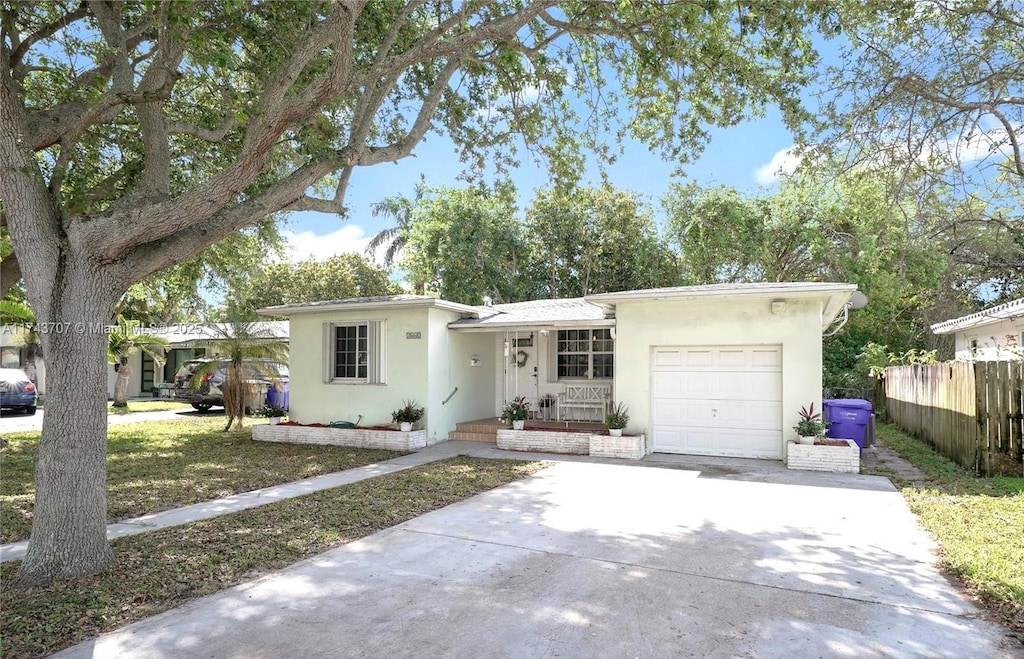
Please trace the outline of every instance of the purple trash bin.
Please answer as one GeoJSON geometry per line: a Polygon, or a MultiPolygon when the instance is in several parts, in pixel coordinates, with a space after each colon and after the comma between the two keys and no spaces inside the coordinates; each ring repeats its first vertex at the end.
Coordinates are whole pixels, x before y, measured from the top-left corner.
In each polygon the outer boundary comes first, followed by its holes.
{"type": "Polygon", "coordinates": [[[823,401],[823,409],[828,428],[828,437],[842,439],[852,439],[857,443],[861,450],[870,443],[871,437],[868,430],[872,415],[873,409],[871,402],[863,399],[834,399],[823,401]]]}

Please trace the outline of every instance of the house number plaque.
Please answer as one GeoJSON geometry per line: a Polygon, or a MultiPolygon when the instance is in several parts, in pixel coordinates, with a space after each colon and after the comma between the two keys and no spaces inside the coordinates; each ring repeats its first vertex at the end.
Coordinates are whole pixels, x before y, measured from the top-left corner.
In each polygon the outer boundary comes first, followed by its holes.
{"type": "Polygon", "coordinates": [[[420,339],[422,338],[421,333],[420,331],[416,331],[414,332],[406,332],[406,339],[420,339]]]}

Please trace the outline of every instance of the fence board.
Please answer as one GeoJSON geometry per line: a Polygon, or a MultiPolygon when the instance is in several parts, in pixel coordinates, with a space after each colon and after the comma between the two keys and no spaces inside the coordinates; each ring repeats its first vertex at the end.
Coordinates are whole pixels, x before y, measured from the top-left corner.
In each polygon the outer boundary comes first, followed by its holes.
{"type": "Polygon", "coordinates": [[[1024,453],[1022,447],[1024,400],[1024,362],[1018,361],[936,364],[892,367],[886,370],[885,381],[886,406],[891,419],[904,430],[928,443],[938,452],[968,469],[984,475],[999,473],[1024,474],[1024,453]]]}

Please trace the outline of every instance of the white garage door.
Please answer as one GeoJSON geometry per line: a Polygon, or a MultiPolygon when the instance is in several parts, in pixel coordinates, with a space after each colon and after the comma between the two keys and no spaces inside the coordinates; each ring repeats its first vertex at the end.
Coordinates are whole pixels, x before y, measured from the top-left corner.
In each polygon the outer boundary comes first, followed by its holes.
{"type": "Polygon", "coordinates": [[[653,450],[659,452],[782,459],[781,401],[782,383],[781,346],[692,346],[654,349],[652,370],[652,406],[653,450]]]}

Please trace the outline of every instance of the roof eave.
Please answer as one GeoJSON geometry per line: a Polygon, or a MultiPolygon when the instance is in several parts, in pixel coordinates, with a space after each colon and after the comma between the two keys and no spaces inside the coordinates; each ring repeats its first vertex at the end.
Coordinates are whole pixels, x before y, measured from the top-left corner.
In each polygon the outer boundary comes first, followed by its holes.
{"type": "Polygon", "coordinates": [[[601,319],[584,319],[537,321],[514,321],[483,323],[465,323],[458,321],[454,321],[448,324],[449,329],[462,332],[495,332],[510,329],[514,329],[519,331],[546,330],[565,328],[588,327],[615,327],[615,318],[603,318],[601,319]]]}
{"type": "Polygon", "coordinates": [[[497,312],[452,302],[438,298],[425,298],[423,299],[391,300],[360,302],[340,302],[336,304],[309,305],[309,304],[275,306],[258,309],[257,314],[267,316],[285,316],[342,311],[356,311],[370,309],[407,308],[436,308],[466,315],[473,318],[479,318],[492,315],[497,312]]]}

